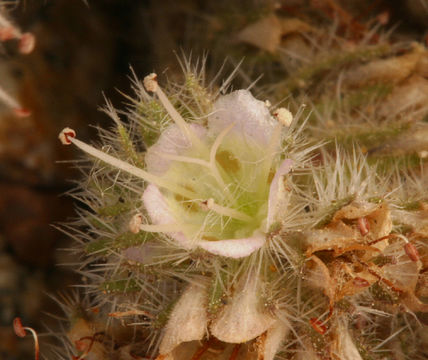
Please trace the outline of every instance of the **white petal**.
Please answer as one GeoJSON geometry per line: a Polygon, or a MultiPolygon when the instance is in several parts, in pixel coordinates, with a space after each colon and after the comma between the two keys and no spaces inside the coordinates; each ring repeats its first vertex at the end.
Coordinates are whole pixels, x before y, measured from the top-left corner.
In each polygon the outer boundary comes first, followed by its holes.
{"type": "Polygon", "coordinates": [[[260,311],[261,303],[260,305],[261,298],[256,275],[249,275],[249,278],[245,277],[238,286],[233,297],[228,304],[224,306],[219,315],[211,324],[210,329],[210,333],[218,339],[224,342],[233,343],[243,343],[251,340],[259,336],[272,327],[276,319],[266,313],[260,311]]]}
{"type": "MultiPolygon", "coordinates": [[[[146,188],[144,192],[142,197],[143,203],[146,209],[152,223],[156,225],[160,225],[175,224],[176,220],[171,213],[165,198],[160,191],[158,187],[150,183],[146,188]]],[[[181,245],[186,248],[191,248],[191,241],[181,232],[170,232],[166,233],[175,240],[181,245]]]]}
{"type": "Polygon", "coordinates": [[[265,235],[260,232],[255,232],[252,237],[246,238],[232,239],[213,241],[207,241],[205,240],[198,242],[198,246],[211,253],[222,256],[234,258],[239,258],[244,257],[249,255],[264,245],[265,241],[265,235]]]}
{"type": "Polygon", "coordinates": [[[262,146],[266,146],[272,137],[273,131],[277,122],[271,116],[265,103],[254,98],[248,90],[238,90],[221,97],[214,103],[213,112],[208,118],[209,133],[213,136],[217,135],[231,124],[236,123],[231,131],[241,134],[247,138],[256,142],[262,146]]]}
{"type": "Polygon", "coordinates": [[[172,311],[169,318],[159,349],[160,354],[165,355],[171,352],[177,346],[184,342],[203,339],[207,331],[207,324],[208,320],[206,310],[207,304],[207,287],[202,283],[197,285],[190,285],[182,295],[172,311]]]}
{"type": "MultiPolygon", "coordinates": [[[[176,124],[171,125],[162,132],[157,142],[148,149],[145,156],[145,162],[147,167],[147,171],[153,174],[160,175],[164,174],[168,169],[173,160],[168,159],[158,154],[166,154],[177,155],[181,154],[191,147],[191,143],[176,124]]],[[[206,130],[203,126],[195,124],[189,124],[189,126],[199,138],[205,137],[206,130]]]]}
{"type": "Polygon", "coordinates": [[[288,325],[278,319],[273,326],[267,331],[267,334],[264,347],[263,360],[273,360],[281,345],[288,333],[290,329],[288,325]]]}
{"type": "Polygon", "coordinates": [[[275,174],[270,187],[268,204],[267,231],[273,222],[277,221],[278,216],[287,206],[288,202],[287,200],[288,194],[286,191],[282,180],[283,176],[290,172],[290,171],[294,162],[290,159],[285,159],[281,164],[275,174]]]}

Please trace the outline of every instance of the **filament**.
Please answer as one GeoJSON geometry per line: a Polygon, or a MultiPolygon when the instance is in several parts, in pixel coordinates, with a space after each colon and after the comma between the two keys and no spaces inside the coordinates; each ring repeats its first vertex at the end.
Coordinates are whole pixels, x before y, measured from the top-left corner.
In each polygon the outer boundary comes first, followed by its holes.
{"type": "Polygon", "coordinates": [[[69,135],[67,139],[83,151],[89,154],[110,165],[153,184],[171,191],[184,197],[191,198],[195,197],[195,193],[171,182],[161,178],[146,171],[136,167],[126,162],[116,158],[101,151],[69,135]]]}
{"type": "Polygon", "coordinates": [[[204,150],[204,146],[202,143],[183,118],[179,113],[174,107],[168,98],[160,87],[157,82],[157,74],[150,74],[144,79],[144,83],[147,90],[154,92],[158,96],[159,100],[164,107],[167,112],[183,133],[193,145],[198,147],[204,150]]]}
{"type": "Polygon", "coordinates": [[[143,224],[140,226],[140,230],[147,232],[160,232],[164,233],[171,232],[175,232],[182,231],[183,229],[183,225],[177,224],[143,224]]]}
{"type": "Polygon", "coordinates": [[[213,144],[210,151],[210,167],[212,171],[213,175],[216,180],[226,193],[226,194],[231,200],[231,195],[229,191],[220,174],[216,165],[216,154],[219,147],[225,137],[229,132],[235,125],[235,123],[232,123],[219,134],[213,144]]]}
{"type": "Polygon", "coordinates": [[[205,204],[208,209],[213,211],[223,216],[225,216],[246,222],[250,222],[253,221],[253,218],[246,214],[235,209],[230,208],[226,207],[216,204],[212,198],[203,203],[205,204]]]}
{"type": "Polygon", "coordinates": [[[181,162],[192,163],[206,167],[210,168],[211,167],[210,163],[204,160],[200,159],[177,155],[166,153],[157,152],[153,151],[153,154],[155,154],[161,157],[172,160],[181,162]]]}

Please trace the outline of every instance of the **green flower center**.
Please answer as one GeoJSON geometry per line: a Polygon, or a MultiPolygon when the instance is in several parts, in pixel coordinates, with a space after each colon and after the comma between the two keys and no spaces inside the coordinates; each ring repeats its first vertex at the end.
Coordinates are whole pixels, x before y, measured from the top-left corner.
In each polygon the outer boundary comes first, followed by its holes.
{"type": "Polygon", "coordinates": [[[269,191],[274,172],[272,168],[276,167],[278,163],[277,155],[268,153],[267,149],[237,133],[232,133],[225,136],[219,145],[216,139],[207,139],[210,151],[199,150],[193,146],[180,156],[182,161],[173,161],[167,172],[162,176],[165,180],[173,182],[196,194],[191,198],[164,191],[169,207],[178,224],[183,225],[183,232],[189,239],[218,240],[250,237],[255,230],[261,228],[267,216],[269,191]],[[194,159],[201,160],[198,164],[194,159]]]}

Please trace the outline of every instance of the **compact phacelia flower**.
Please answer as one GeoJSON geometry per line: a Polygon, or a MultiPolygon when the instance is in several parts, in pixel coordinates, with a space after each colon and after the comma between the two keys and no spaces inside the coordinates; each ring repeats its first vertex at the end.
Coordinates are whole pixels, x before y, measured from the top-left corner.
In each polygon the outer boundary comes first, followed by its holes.
{"type": "Polygon", "coordinates": [[[255,99],[248,90],[239,90],[220,97],[214,102],[212,110],[204,123],[189,123],[179,114],[158,85],[155,73],[145,77],[144,85],[148,91],[155,93],[173,121],[160,135],[157,141],[147,149],[145,156],[145,168],[141,169],[115,158],[76,139],[74,131],[66,127],[59,136],[64,144],[73,143],[86,152],[113,166],[145,180],[147,184],[142,192],[142,200],[149,222],[144,222],[140,214],[130,220],[131,232],[142,231],[164,233],[181,247],[190,250],[201,248],[213,254],[236,258],[247,256],[265,244],[266,236],[273,224],[279,221],[287,206],[288,193],[285,188],[284,177],[292,169],[293,161],[283,157],[282,145],[284,129],[290,124],[291,114],[285,109],[278,109],[272,117],[266,103],[255,99]]]}

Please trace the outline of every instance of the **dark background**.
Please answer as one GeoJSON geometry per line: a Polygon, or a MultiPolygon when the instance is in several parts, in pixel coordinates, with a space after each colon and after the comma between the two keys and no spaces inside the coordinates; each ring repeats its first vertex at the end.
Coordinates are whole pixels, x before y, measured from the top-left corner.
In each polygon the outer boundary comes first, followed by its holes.
{"type": "MultiPolygon", "coordinates": [[[[95,138],[96,132],[91,125],[109,127],[111,121],[97,109],[104,104],[103,93],[121,110],[125,107],[126,99],[118,92],[131,93],[129,77],[131,64],[139,78],[154,70],[160,73],[166,70],[169,78],[179,77],[180,71],[174,51],[188,55],[192,51],[195,57],[208,50],[207,72],[213,75],[228,55],[230,68],[241,59],[242,52],[229,52],[236,45],[229,41],[229,34],[248,20],[249,8],[256,12],[275,7],[275,2],[263,1],[144,0],[88,0],[88,4],[78,0],[28,0],[11,7],[10,14],[25,31],[32,31],[37,37],[36,51],[27,56],[19,55],[13,44],[5,44],[0,56],[1,67],[7,75],[0,82],[13,83],[17,88],[20,101],[33,112],[29,118],[18,119],[3,109],[0,114],[0,359],[32,358],[32,341],[20,339],[13,334],[11,324],[14,316],[20,316],[24,323],[43,332],[44,324],[55,327],[55,323],[45,312],[55,313],[57,308],[47,294],[53,294],[81,281],[69,268],[58,264],[71,264],[79,261],[72,252],[62,250],[70,247],[71,240],[52,226],[73,217],[75,204],[65,193],[74,186],[70,179],[79,179],[79,173],[68,160],[79,158],[79,153],[71,147],[62,147],[57,140],[57,133],[66,125],[78,130],[80,137],[87,140],[95,138]]],[[[420,40],[426,35],[427,18],[414,6],[420,0],[410,1],[354,1],[364,7],[374,3],[373,11],[389,10],[392,23],[398,25],[397,31],[420,40]]],[[[284,1],[279,5],[301,3],[311,7],[311,1],[284,1]]],[[[248,56],[254,55],[249,48],[239,50],[249,51],[248,56]]],[[[267,75],[262,81],[271,81],[267,75]]]]}

